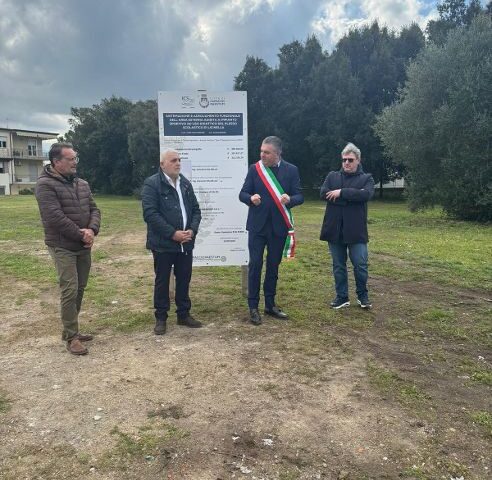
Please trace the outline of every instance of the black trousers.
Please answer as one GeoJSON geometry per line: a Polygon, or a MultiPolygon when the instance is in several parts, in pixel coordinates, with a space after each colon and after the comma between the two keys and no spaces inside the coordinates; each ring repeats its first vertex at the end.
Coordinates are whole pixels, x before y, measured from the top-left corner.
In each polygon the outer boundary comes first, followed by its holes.
{"type": "Polygon", "coordinates": [[[248,305],[250,309],[258,308],[264,249],[267,248],[266,269],[263,287],[265,304],[265,309],[271,309],[275,304],[275,299],[278,276],[278,270],[282,259],[283,249],[285,244],[286,236],[276,236],[272,230],[271,222],[267,222],[264,228],[259,232],[249,232],[248,239],[249,258],[248,279],[248,305]]]}
{"type": "Polygon", "coordinates": [[[154,259],[155,285],[154,286],[154,300],[155,316],[156,320],[167,320],[168,312],[170,308],[169,285],[171,268],[174,266],[174,273],[176,281],[175,295],[176,311],[178,318],[184,318],[188,315],[191,308],[191,301],[189,297],[189,285],[191,278],[193,257],[192,252],[176,253],[168,253],[152,251],[154,259]]]}

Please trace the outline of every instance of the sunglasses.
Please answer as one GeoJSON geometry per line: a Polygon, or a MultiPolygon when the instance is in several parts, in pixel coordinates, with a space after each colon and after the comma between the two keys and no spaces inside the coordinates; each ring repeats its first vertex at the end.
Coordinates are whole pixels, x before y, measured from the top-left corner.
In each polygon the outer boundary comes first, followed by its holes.
{"type": "Polygon", "coordinates": [[[356,160],[353,158],[343,158],[342,161],[342,163],[349,162],[347,163],[352,163],[356,160]]]}

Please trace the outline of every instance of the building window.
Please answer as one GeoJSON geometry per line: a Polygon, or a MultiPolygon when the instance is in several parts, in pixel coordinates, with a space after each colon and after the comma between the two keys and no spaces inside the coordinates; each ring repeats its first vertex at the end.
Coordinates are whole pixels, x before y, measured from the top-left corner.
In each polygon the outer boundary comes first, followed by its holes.
{"type": "Polygon", "coordinates": [[[35,140],[30,140],[32,139],[28,140],[28,155],[31,156],[37,156],[37,141],[35,140]]]}
{"type": "Polygon", "coordinates": [[[0,148],[7,148],[7,137],[3,136],[0,136],[0,148]]]}

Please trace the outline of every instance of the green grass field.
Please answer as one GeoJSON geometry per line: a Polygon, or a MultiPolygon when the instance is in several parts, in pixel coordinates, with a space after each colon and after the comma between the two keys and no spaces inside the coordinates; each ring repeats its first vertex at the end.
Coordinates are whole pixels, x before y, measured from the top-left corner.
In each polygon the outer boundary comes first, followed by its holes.
{"type": "MultiPolygon", "coordinates": [[[[488,290],[492,288],[492,231],[491,226],[448,220],[438,208],[421,213],[410,213],[404,203],[385,203],[376,201],[370,204],[369,223],[371,263],[371,273],[401,280],[428,280],[451,285],[488,290]]],[[[0,218],[1,222],[0,241],[14,241],[17,246],[31,247],[42,239],[42,230],[35,200],[32,196],[0,198],[0,218]]],[[[298,257],[302,268],[290,267],[297,273],[312,262],[314,266],[319,260],[327,264],[326,243],[317,241],[324,208],[323,202],[310,201],[294,210],[300,246],[298,257]]],[[[103,213],[102,237],[123,233],[144,231],[145,227],[141,214],[140,201],[119,197],[98,197],[97,201],[103,213]]],[[[15,265],[5,257],[12,257],[3,251],[0,266],[10,271],[15,269],[17,275],[26,277],[37,276],[39,272],[32,273],[32,266],[15,265]]]]}
{"type": "MultiPolygon", "coordinates": [[[[472,289],[482,291],[482,296],[491,298],[492,285],[492,228],[482,225],[448,220],[438,208],[417,214],[408,211],[403,203],[371,202],[369,216],[370,250],[370,278],[379,285],[383,297],[385,284],[394,286],[396,282],[411,282],[416,290],[439,288],[435,304],[418,315],[419,321],[441,325],[445,334],[467,335],[452,328],[453,304],[461,302],[460,289],[472,289]]],[[[102,213],[102,228],[93,253],[94,264],[111,268],[94,269],[87,296],[100,307],[110,308],[102,317],[117,316],[116,308],[110,306],[110,298],[123,296],[130,301],[132,296],[150,298],[151,278],[136,275],[131,285],[121,281],[123,275],[114,276],[114,269],[122,275],[126,268],[133,269],[138,268],[130,257],[132,252],[145,253],[143,236],[140,243],[128,245],[117,240],[131,234],[144,235],[145,229],[139,200],[119,197],[98,197],[97,201],[102,213]],[[119,258],[126,253],[129,261],[119,258]],[[114,255],[120,259],[113,263],[114,255]]],[[[290,294],[289,310],[294,312],[299,325],[310,322],[312,317],[323,311],[322,317],[329,321],[338,317],[325,308],[334,293],[330,261],[326,243],[318,240],[324,206],[322,202],[310,201],[294,210],[298,240],[297,259],[293,262],[284,262],[281,267],[281,279],[279,283],[279,299],[290,294]]],[[[43,235],[35,200],[32,196],[19,197],[5,197],[0,199],[0,240],[5,246],[0,253],[0,269],[13,278],[38,284],[54,284],[55,276],[49,256],[39,254],[44,252],[43,235]]],[[[206,316],[214,316],[228,313],[239,313],[245,307],[240,292],[240,269],[235,267],[202,268],[195,269],[193,284],[214,287],[196,288],[193,295],[196,312],[206,316]]],[[[133,319],[130,326],[115,317],[116,328],[132,328],[139,323],[139,319],[133,319]]],[[[482,330],[472,333],[482,336],[482,330]]],[[[376,305],[379,299],[373,296],[376,305]]]]}
{"type": "MultiPolygon", "coordinates": [[[[415,291],[437,288],[434,303],[425,307],[412,305],[417,321],[445,335],[470,338],[480,342],[484,341],[484,317],[470,319],[470,329],[458,322],[453,307],[461,302],[462,289],[478,289],[483,297],[492,297],[492,227],[477,224],[447,220],[439,209],[414,214],[408,211],[404,203],[371,202],[369,215],[370,249],[370,275],[384,299],[385,284],[393,288],[398,281],[415,291]]],[[[97,202],[102,212],[102,228],[93,253],[94,267],[86,298],[101,310],[100,323],[120,330],[130,330],[148,322],[150,312],[152,279],[147,275],[136,275],[129,286],[124,274],[125,269],[138,269],[137,263],[131,259],[131,253],[145,254],[144,239],[145,225],[142,218],[140,202],[134,199],[119,197],[98,197],[97,202]],[[149,312],[143,314],[140,301],[137,310],[129,319],[127,314],[132,298],[147,300],[149,312]],[[141,243],[118,241],[129,234],[140,235],[141,243]],[[113,298],[123,299],[116,308],[111,302],[113,298]],[[128,252],[128,260],[123,259],[128,252]]],[[[326,307],[334,293],[330,261],[326,243],[318,240],[324,206],[322,202],[310,201],[294,210],[298,242],[296,261],[282,263],[278,298],[290,296],[288,307],[298,326],[311,324],[313,317],[330,322],[338,322],[340,317],[326,307]]],[[[49,256],[39,254],[45,252],[42,229],[35,200],[32,196],[0,198],[0,241],[6,245],[0,252],[0,269],[13,278],[41,285],[55,285],[55,274],[49,256]]],[[[236,267],[195,268],[193,297],[195,313],[210,319],[240,313],[244,310],[244,300],[241,296],[240,269],[236,267]]],[[[380,299],[372,294],[376,306],[380,299]]],[[[398,296],[393,302],[405,302],[398,296]]],[[[398,335],[406,333],[398,327],[398,335]]],[[[351,324],[350,316],[343,321],[351,324]]]]}
{"type": "MultiPolygon", "coordinates": [[[[283,375],[293,375],[301,384],[314,387],[327,381],[326,369],[320,358],[339,365],[359,360],[368,390],[384,404],[400,410],[408,421],[430,425],[437,433],[429,441],[425,440],[419,454],[422,460],[414,469],[401,453],[399,477],[429,479],[463,475],[467,478],[483,478],[471,466],[476,459],[473,444],[483,452],[491,439],[490,395],[492,386],[492,231],[490,226],[448,220],[439,209],[410,214],[404,203],[373,201],[369,207],[369,289],[374,308],[368,312],[354,307],[337,312],[327,306],[335,294],[327,243],[318,240],[324,209],[323,202],[309,201],[294,210],[298,243],[296,259],[281,265],[277,299],[292,319],[264,338],[265,326],[255,329],[248,324],[246,302],[241,293],[241,271],[239,267],[195,268],[193,275],[191,293],[194,315],[207,324],[214,324],[225,338],[245,338],[258,343],[259,355],[265,350],[297,359],[295,365],[279,364],[276,376],[265,378],[258,388],[277,402],[284,394],[283,375]],[[450,452],[459,449],[468,460],[456,461],[438,448],[439,442],[449,442],[448,429],[461,432],[463,438],[448,448],[450,452]]],[[[130,198],[99,196],[95,198],[102,212],[102,227],[93,251],[93,267],[83,306],[90,332],[119,335],[151,331],[153,324],[152,297],[152,258],[145,249],[145,229],[139,201],[130,198]]],[[[15,308],[20,312],[37,298],[46,316],[39,326],[39,335],[58,335],[55,271],[43,241],[43,235],[35,198],[30,196],[0,198],[0,288],[14,299],[15,308]]],[[[109,459],[143,455],[146,436],[130,437],[123,428],[112,432],[115,448],[101,457],[101,468],[111,469],[109,459]]],[[[0,383],[0,416],[15,413],[16,397],[7,386],[0,383]]],[[[18,325],[9,332],[8,342],[20,342],[28,333],[29,325],[18,325]]],[[[280,478],[302,478],[302,468],[294,464],[285,468],[280,478]]],[[[148,437],[151,444],[172,441],[167,430],[148,437]]],[[[359,478],[376,478],[359,466],[359,478]]],[[[349,284],[354,301],[354,282],[350,271],[349,284]]],[[[181,435],[178,440],[185,443],[188,437],[181,435]]],[[[15,468],[9,471],[15,479],[15,468]]]]}

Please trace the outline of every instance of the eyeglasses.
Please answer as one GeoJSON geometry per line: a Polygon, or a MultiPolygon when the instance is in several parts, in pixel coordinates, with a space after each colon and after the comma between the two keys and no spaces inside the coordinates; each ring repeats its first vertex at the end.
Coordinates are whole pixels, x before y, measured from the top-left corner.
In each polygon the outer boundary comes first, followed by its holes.
{"type": "Polygon", "coordinates": [[[70,162],[75,162],[73,163],[78,164],[79,162],[79,158],[80,157],[76,156],[71,158],[65,157],[60,157],[60,160],[66,160],[70,162]]]}
{"type": "Polygon", "coordinates": [[[342,163],[349,162],[347,163],[352,163],[356,160],[353,158],[343,158],[342,161],[342,163]]]}

